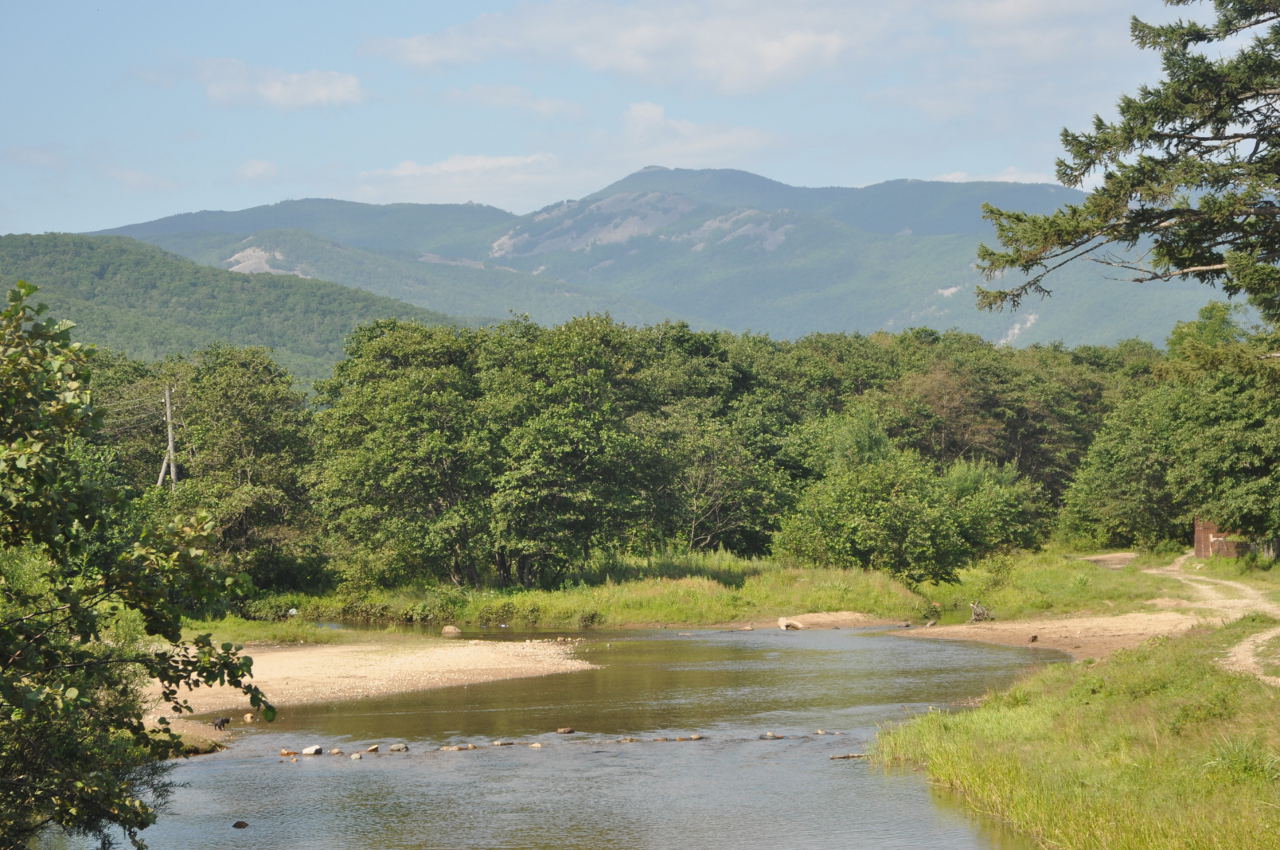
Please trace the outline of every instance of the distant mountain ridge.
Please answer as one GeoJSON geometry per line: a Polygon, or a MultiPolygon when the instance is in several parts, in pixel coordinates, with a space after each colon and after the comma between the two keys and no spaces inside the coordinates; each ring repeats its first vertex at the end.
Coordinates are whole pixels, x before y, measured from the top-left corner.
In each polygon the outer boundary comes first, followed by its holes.
{"type": "Polygon", "coordinates": [[[974,307],[973,288],[983,282],[974,265],[977,242],[992,236],[981,204],[1045,213],[1085,195],[1057,185],[896,180],[862,188],[799,188],[740,170],[646,168],[578,200],[563,201],[521,217],[482,205],[396,204],[382,206],[315,199],[291,201],[241,211],[192,213],[103,231],[141,239],[210,266],[264,269],[331,280],[453,315],[500,317],[514,311],[551,324],[587,312],[607,312],[625,321],[685,320],[698,327],[749,330],[792,338],[812,332],[898,330],[913,326],[957,328],[1003,342],[1107,343],[1134,336],[1161,342],[1176,321],[1190,319],[1216,293],[1193,282],[1128,287],[1106,278],[1101,267],[1083,262],[1056,275],[1057,295],[1046,304],[1028,303],[1019,314],[982,313],[974,307]]]}

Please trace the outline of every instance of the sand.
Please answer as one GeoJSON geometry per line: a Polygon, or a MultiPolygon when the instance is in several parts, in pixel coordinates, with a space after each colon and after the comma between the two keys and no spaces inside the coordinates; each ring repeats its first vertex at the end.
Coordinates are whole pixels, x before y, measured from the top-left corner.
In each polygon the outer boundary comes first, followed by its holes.
{"type": "MultiPolygon", "coordinates": [[[[519,642],[414,638],[400,640],[332,645],[308,645],[292,647],[248,646],[244,653],[253,658],[254,682],[283,714],[290,706],[377,696],[590,669],[596,666],[573,656],[577,640],[542,640],[519,642]]],[[[177,720],[174,727],[185,739],[199,737],[218,742],[226,739],[235,728],[245,726],[244,715],[252,710],[243,694],[230,687],[199,688],[183,694],[197,714],[216,712],[232,719],[226,730],[216,732],[207,721],[177,720]]]]}
{"type": "MultiPolygon", "coordinates": [[[[1162,610],[1107,616],[1086,616],[975,623],[909,630],[902,633],[912,637],[969,640],[1006,645],[1030,645],[1063,651],[1075,658],[1104,658],[1118,650],[1135,647],[1152,637],[1179,635],[1201,624],[1221,625],[1256,611],[1280,617],[1280,606],[1267,600],[1261,592],[1242,583],[1196,575],[1197,564],[1184,554],[1167,567],[1148,569],[1149,573],[1171,577],[1189,586],[1194,594],[1193,600],[1151,599],[1152,606],[1162,610]]],[[[1224,667],[1262,677],[1260,664],[1254,657],[1255,649],[1275,634],[1266,632],[1234,648],[1224,661],[1224,667]]],[[[1102,568],[1117,569],[1133,559],[1132,552],[1088,558],[1102,568]]]]}

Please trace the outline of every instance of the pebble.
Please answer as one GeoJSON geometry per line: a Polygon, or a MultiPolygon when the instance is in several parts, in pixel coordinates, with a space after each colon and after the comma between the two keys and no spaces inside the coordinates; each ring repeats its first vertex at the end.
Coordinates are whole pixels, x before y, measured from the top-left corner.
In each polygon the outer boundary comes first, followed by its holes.
{"type": "Polygon", "coordinates": [[[530,748],[541,748],[545,745],[539,742],[535,742],[530,744],[529,745],[530,748]]]}
{"type": "Polygon", "coordinates": [[[556,734],[575,734],[575,729],[571,727],[561,727],[556,730],[556,734]]]}
{"type": "Polygon", "coordinates": [[[330,750],[330,755],[343,755],[343,750],[336,748],[330,750]]]}
{"type": "Polygon", "coordinates": [[[363,757],[361,752],[351,753],[350,758],[352,760],[361,760],[363,757]]]}
{"type": "Polygon", "coordinates": [[[242,820],[238,820],[232,824],[232,827],[236,829],[246,829],[249,825],[248,823],[242,820]]]}
{"type": "Polygon", "coordinates": [[[364,751],[370,753],[375,753],[379,752],[379,744],[373,744],[364,751]]]}
{"type": "Polygon", "coordinates": [[[390,752],[408,752],[409,748],[407,744],[401,743],[397,743],[390,746],[389,749],[390,752]]]}

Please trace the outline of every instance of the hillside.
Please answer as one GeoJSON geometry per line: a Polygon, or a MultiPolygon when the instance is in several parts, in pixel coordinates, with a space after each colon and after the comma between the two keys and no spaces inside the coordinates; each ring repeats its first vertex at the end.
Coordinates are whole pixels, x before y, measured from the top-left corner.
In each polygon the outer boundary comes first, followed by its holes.
{"type": "Polygon", "coordinates": [[[381,206],[341,201],[312,199],[286,202],[235,212],[204,212],[184,214],[141,224],[110,229],[93,235],[126,235],[207,265],[238,271],[263,271],[320,278],[453,315],[504,318],[511,313],[528,314],[541,322],[558,323],[580,314],[608,312],[620,319],[639,323],[659,321],[669,314],[644,301],[575,287],[554,276],[540,277],[538,269],[518,270],[488,258],[492,242],[520,219],[512,214],[476,204],[448,205],[396,204],[381,206]]]}
{"type": "Polygon", "coordinates": [[[244,274],[206,267],[129,238],[51,234],[0,236],[0,284],[7,288],[21,278],[40,287],[37,299],[49,305],[53,315],[76,322],[78,339],[113,348],[136,358],[153,359],[188,352],[216,342],[272,347],[278,360],[305,383],[327,376],[333,363],[342,358],[344,337],[357,325],[392,316],[431,324],[456,323],[451,317],[333,283],[277,274],[244,274]]]}
{"type": "Polygon", "coordinates": [[[1139,287],[1110,280],[1107,268],[1082,262],[1056,276],[1050,302],[1029,302],[1019,314],[982,313],[974,305],[973,289],[983,281],[973,266],[977,243],[992,236],[980,213],[983,202],[1041,213],[1083,197],[1079,192],[1052,185],[894,181],[861,188],[802,188],[735,170],[691,170],[650,167],[587,196],[519,217],[479,205],[370,205],[336,201],[293,201],[236,212],[188,214],[113,230],[222,268],[255,268],[320,277],[456,315],[502,316],[511,310],[550,324],[587,312],[605,312],[634,323],[676,318],[692,324],[797,337],[813,332],[896,330],[919,325],[976,332],[993,341],[1107,343],[1134,336],[1160,343],[1175,322],[1191,318],[1216,293],[1200,284],[1180,282],[1139,287]]]}

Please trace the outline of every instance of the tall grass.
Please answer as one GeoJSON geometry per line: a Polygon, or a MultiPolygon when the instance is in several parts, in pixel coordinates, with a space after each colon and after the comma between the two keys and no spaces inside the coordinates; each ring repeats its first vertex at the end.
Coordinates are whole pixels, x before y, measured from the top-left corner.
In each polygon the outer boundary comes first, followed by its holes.
{"type": "Polygon", "coordinates": [[[1216,662],[1226,648],[1275,621],[1255,615],[1219,630],[1204,629],[1178,639],[1158,638],[1099,664],[1081,663],[1049,667],[971,711],[957,714],[934,712],[880,734],[874,755],[884,765],[923,766],[933,781],[955,790],[977,809],[1003,819],[1048,847],[1106,850],[1173,848],[1276,848],[1280,842],[1280,732],[1275,723],[1276,694],[1251,677],[1225,672],[1216,662]]]}
{"type": "Polygon", "coordinates": [[[183,638],[187,641],[200,634],[211,634],[214,642],[290,644],[297,643],[333,643],[344,638],[337,630],[321,627],[300,618],[294,619],[263,621],[246,619],[233,615],[215,620],[183,619],[183,638]]]}
{"type": "Polygon", "coordinates": [[[1110,569],[1084,560],[1079,554],[1058,546],[1050,546],[1039,552],[995,555],[968,569],[960,570],[958,584],[922,585],[916,589],[927,604],[937,602],[943,623],[969,619],[971,612],[968,602],[979,601],[1001,620],[1072,614],[1115,614],[1144,609],[1147,601],[1159,596],[1187,598],[1189,592],[1182,583],[1170,578],[1145,574],[1142,568],[1170,563],[1173,556],[1148,556],[1122,568],[1110,569]]]}
{"type": "Polygon", "coordinates": [[[289,593],[256,601],[245,607],[244,616],[254,619],[281,619],[290,608],[297,608],[303,620],[472,624],[571,629],[596,626],[713,625],[768,619],[807,612],[851,610],[886,619],[903,619],[957,621],[970,617],[969,601],[981,601],[1001,619],[1082,612],[1118,613],[1139,608],[1146,599],[1187,593],[1178,581],[1146,575],[1135,567],[1106,570],[1060,548],[1041,552],[996,556],[960,573],[960,584],[906,586],[883,573],[855,570],[807,568],[775,559],[744,559],[725,553],[668,554],[658,557],[598,557],[580,571],[574,583],[555,590],[478,590],[436,585],[409,586],[391,590],[352,589],[320,597],[289,593]]]}

